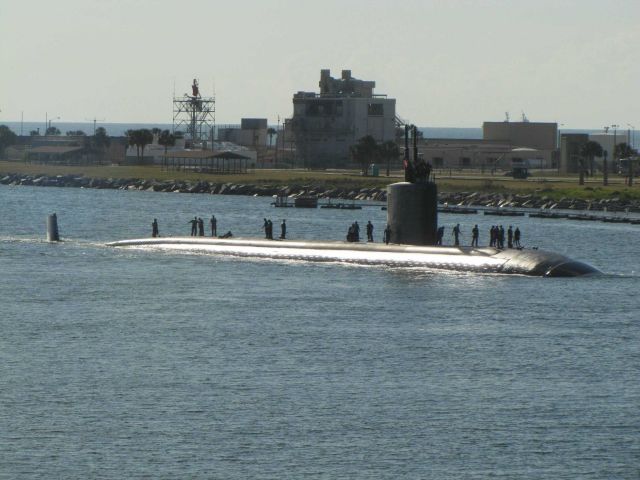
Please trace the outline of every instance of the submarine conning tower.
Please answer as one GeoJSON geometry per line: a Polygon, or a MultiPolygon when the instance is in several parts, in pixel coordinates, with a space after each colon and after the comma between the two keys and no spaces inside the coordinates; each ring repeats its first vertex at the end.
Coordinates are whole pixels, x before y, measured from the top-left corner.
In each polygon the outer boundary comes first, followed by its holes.
{"type": "Polygon", "coordinates": [[[394,183],[387,187],[387,223],[390,229],[389,238],[390,243],[414,245],[435,245],[437,237],[437,186],[431,179],[431,165],[418,157],[417,141],[418,133],[416,127],[405,125],[405,143],[403,164],[405,175],[405,182],[394,183]],[[413,163],[410,159],[409,146],[409,136],[410,132],[413,140],[413,163]]]}
{"type": "Polygon", "coordinates": [[[437,234],[437,188],[435,183],[431,182],[418,183],[398,182],[387,186],[387,223],[390,229],[390,242],[397,244],[420,245],[435,245],[437,234]]]}

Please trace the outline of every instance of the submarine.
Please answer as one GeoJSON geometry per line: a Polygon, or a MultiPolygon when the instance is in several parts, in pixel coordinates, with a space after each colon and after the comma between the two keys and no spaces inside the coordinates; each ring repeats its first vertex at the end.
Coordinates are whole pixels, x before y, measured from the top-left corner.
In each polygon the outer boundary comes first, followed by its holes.
{"type": "Polygon", "coordinates": [[[188,237],[148,238],[110,242],[107,246],[207,252],[212,254],[285,260],[326,261],[374,265],[387,265],[407,267],[418,267],[481,273],[514,274],[549,277],[573,277],[601,274],[599,270],[587,264],[556,253],[533,249],[499,249],[488,247],[437,246],[437,186],[431,174],[430,165],[418,158],[416,128],[413,126],[413,163],[409,158],[409,127],[405,126],[404,172],[405,180],[387,186],[387,244],[320,241],[264,240],[258,239],[188,237]]]}
{"type": "Polygon", "coordinates": [[[323,262],[337,262],[370,265],[385,265],[401,267],[419,267],[468,272],[525,275],[549,277],[573,277],[601,273],[597,269],[585,263],[573,260],[563,255],[541,250],[511,249],[501,250],[490,247],[463,247],[368,244],[356,244],[348,242],[337,242],[274,240],[231,238],[185,237],[168,237],[164,238],[145,238],[117,241],[106,244],[112,247],[129,247],[170,251],[188,251],[242,257],[323,262]]]}

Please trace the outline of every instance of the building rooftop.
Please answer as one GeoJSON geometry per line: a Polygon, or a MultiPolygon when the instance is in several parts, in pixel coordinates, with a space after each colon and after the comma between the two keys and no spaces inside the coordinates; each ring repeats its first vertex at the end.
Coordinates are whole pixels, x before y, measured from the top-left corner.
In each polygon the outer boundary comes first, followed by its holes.
{"type": "Polygon", "coordinates": [[[29,149],[28,152],[31,153],[56,154],[62,154],[74,152],[83,150],[83,147],[75,146],[38,146],[29,149]]]}

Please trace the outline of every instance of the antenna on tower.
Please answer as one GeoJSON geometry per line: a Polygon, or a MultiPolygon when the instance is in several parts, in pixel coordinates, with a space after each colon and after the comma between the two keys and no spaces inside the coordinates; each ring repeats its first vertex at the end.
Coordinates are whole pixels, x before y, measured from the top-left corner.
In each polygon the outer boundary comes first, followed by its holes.
{"type": "Polygon", "coordinates": [[[176,97],[174,90],[173,107],[173,132],[186,130],[186,137],[192,146],[203,145],[212,133],[215,125],[215,97],[202,96],[197,78],[193,80],[191,87],[191,94],[186,93],[181,97],[176,97]]]}
{"type": "Polygon", "coordinates": [[[93,119],[84,119],[87,121],[93,122],[93,136],[95,136],[96,130],[96,125],[97,121],[103,122],[106,119],[98,119],[94,117],[93,119]]]}
{"type": "Polygon", "coordinates": [[[505,113],[505,120],[503,121],[508,122],[509,122],[510,118],[509,113],[507,110],[505,113]]]}

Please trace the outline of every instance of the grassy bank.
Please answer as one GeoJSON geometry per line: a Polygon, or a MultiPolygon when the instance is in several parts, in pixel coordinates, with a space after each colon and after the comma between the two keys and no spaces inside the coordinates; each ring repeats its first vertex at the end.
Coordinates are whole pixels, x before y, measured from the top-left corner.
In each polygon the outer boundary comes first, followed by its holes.
{"type": "MultiPolygon", "coordinates": [[[[401,181],[403,177],[401,171],[394,171],[390,177],[363,177],[356,171],[343,170],[327,171],[289,170],[254,170],[242,175],[222,175],[206,174],[189,171],[165,171],[156,166],[67,166],[28,164],[17,162],[0,161],[0,176],[9,173],[16,173],[28,175],[70,175],[94,178],[152,179],[160,181],[207,181],[211,183],[224,183],[266,185],[314,185],[326,188],[383,188],[390,183],[401,181]]],[[[589,181],[583,186],[579,186],[576,178],[549,177],[545,178],[535,177],[525,180],[515,180],[509,177],[467,174],[459,175],[454,172],[450,177],[447,172],[447,176],[437,176],[438,189],[442,192],[469,192],[519,194],[532,194],[558,199],[563,197],[580,199],[595,200],[606,198],[616,198],[634,200],[640,199],[640,186],[626,187],[620,177],[612,176],[609,186],[603,187],[600,179],[589,181]]]]}

